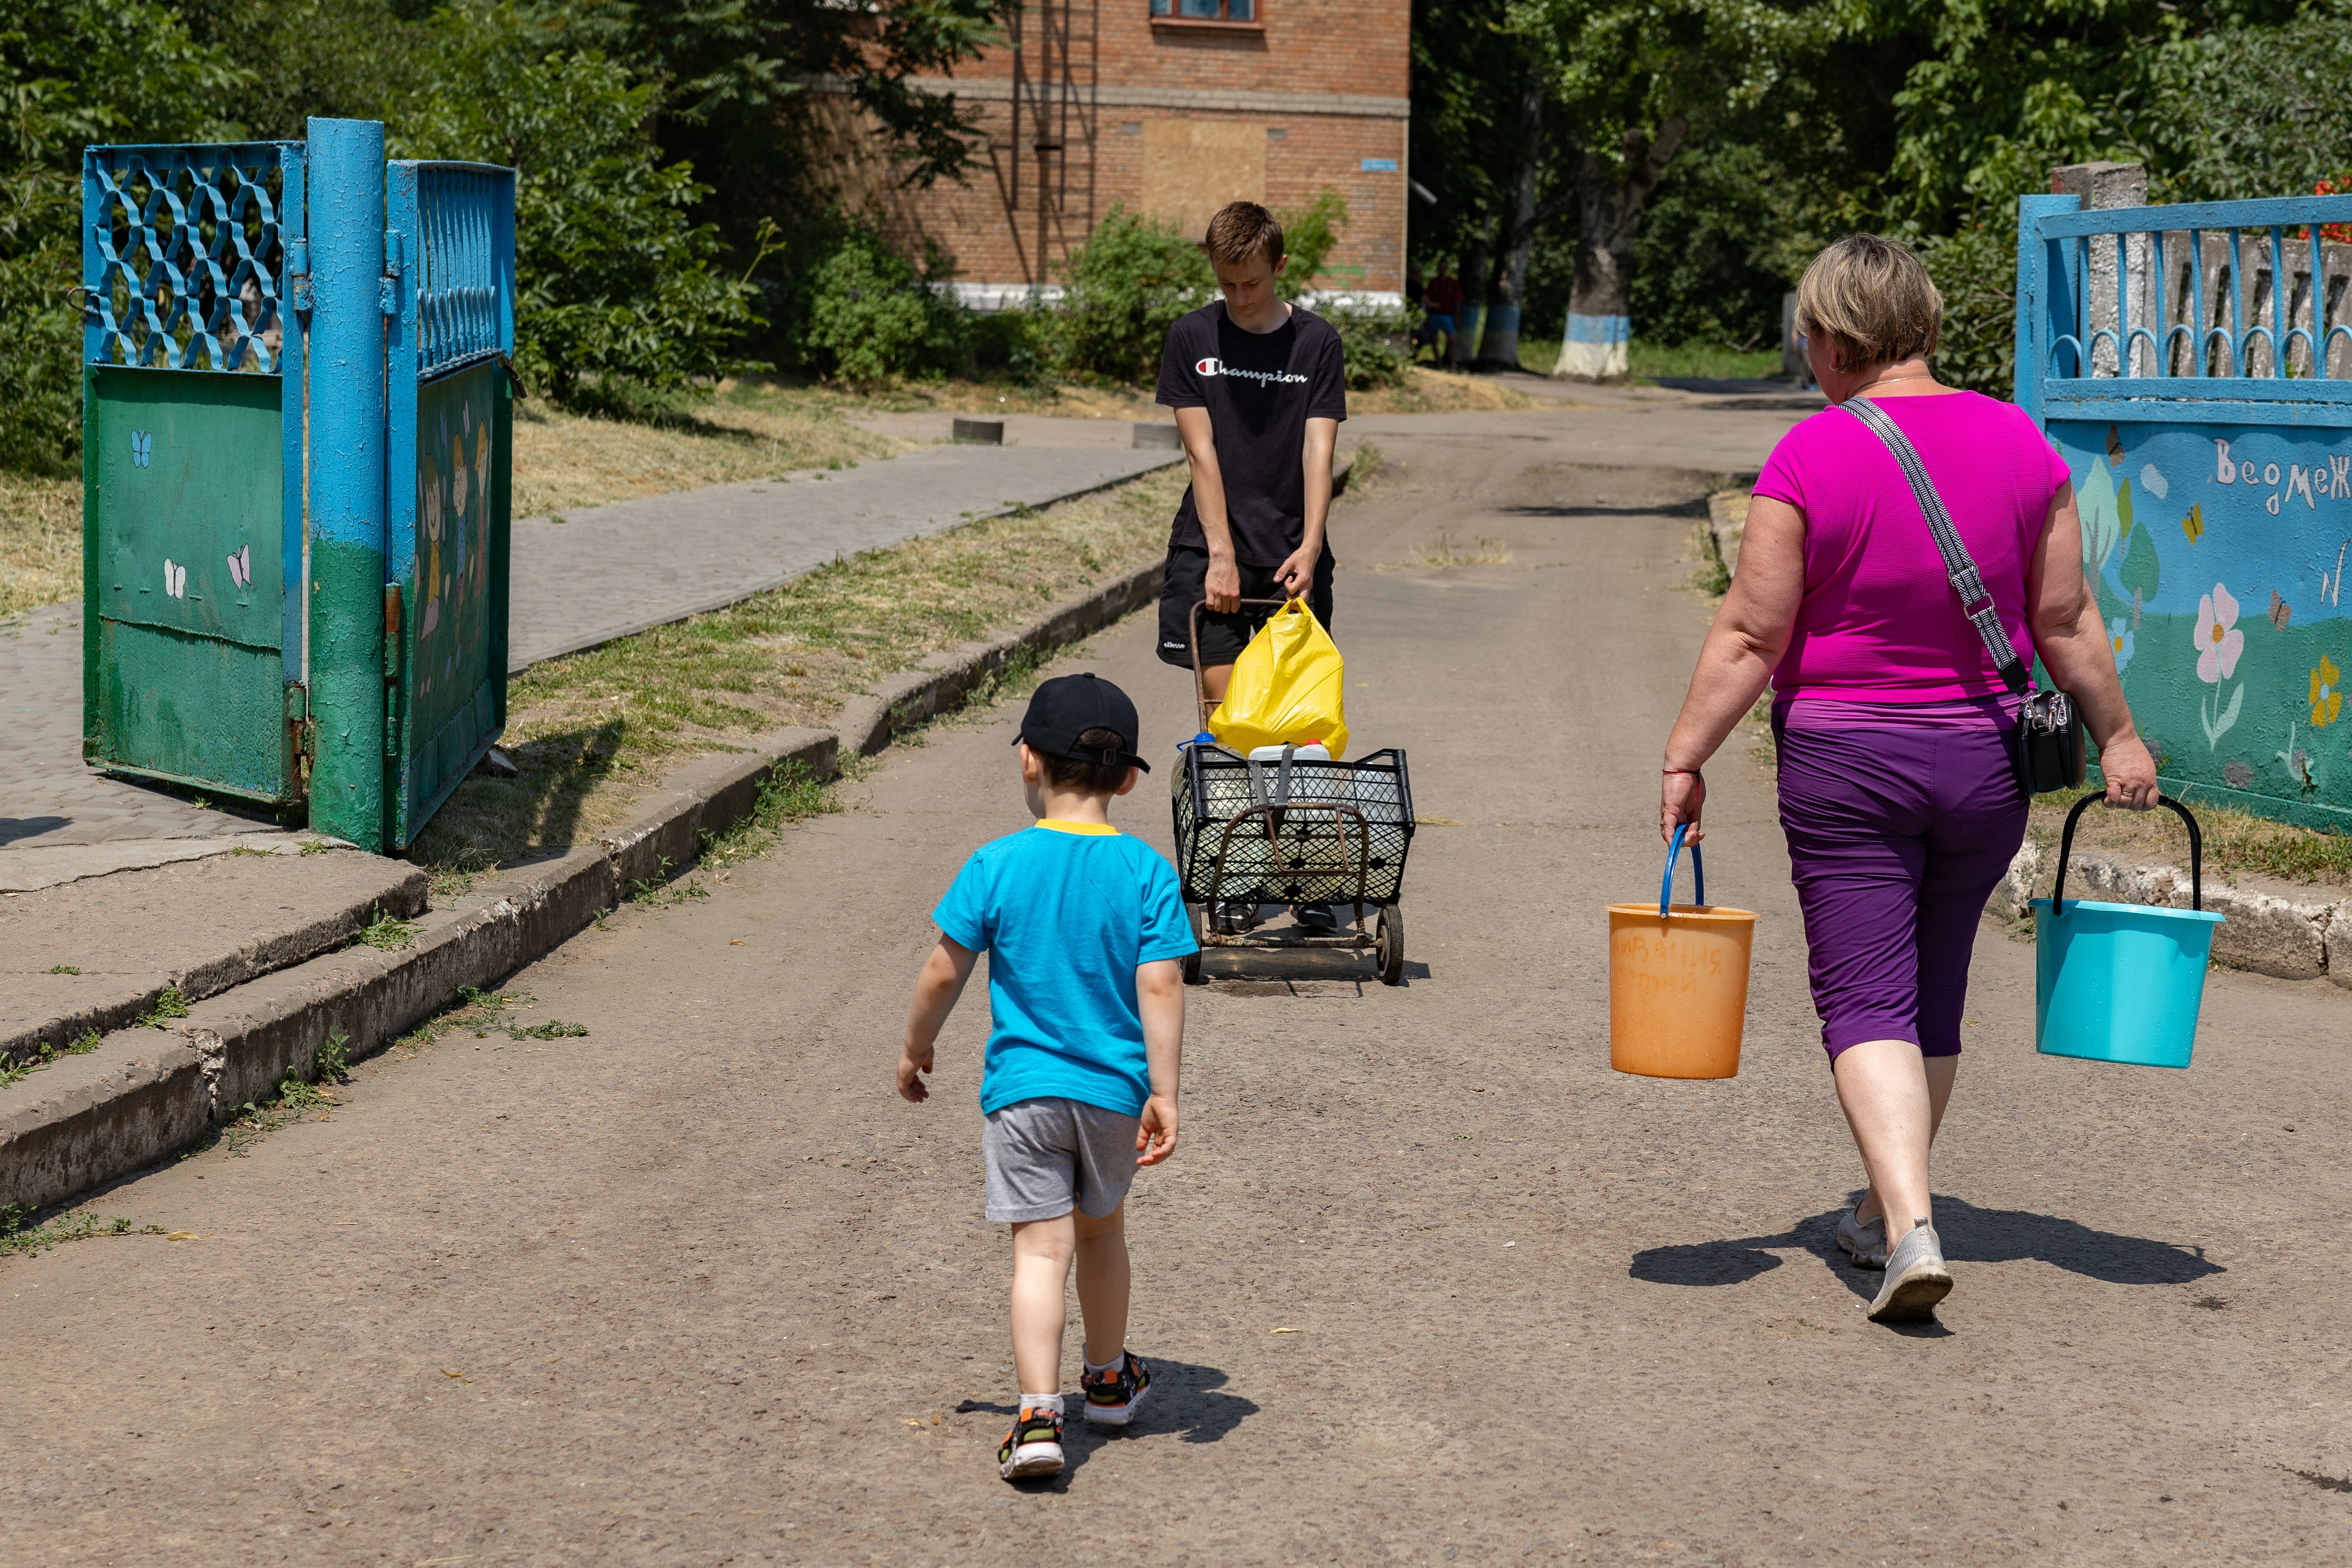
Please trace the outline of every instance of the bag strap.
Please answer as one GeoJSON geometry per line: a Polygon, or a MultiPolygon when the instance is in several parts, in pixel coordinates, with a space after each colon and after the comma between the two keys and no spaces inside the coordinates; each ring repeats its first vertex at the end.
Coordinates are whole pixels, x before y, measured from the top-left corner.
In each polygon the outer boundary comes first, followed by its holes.
{"type": "Polygon", "coordinates": [[[1887,414],[1866,398],[1854,395],[1840,405],[1862,419],[1897,460],[1939,550],[1950,584],[1958,595],[1962,612],[1973,624],[1998,672],[2013,695],[2026,691],[2031,674],[2012,646],[1995,603],[1916,449],[1887,414]]]}

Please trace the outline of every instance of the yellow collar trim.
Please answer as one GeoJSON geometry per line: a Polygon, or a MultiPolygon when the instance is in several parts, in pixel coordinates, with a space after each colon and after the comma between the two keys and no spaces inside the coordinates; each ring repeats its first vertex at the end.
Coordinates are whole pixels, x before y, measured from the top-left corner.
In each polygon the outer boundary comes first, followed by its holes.
{"type": "Polygon", "coordinates": [[[1039,828],[1081,836],[1117,836],[1118,829],[1109,825],[1055,819],[1039,819],[1034,825],[1039,828]]]}

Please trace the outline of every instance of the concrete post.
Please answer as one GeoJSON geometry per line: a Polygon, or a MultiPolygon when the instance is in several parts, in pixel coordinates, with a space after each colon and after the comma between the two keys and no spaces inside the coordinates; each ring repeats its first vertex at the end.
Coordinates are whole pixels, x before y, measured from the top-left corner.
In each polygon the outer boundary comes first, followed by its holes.
{"type": "Polygon", "coordinates": [[[308,123],[308,201],[314,302],[310,347],[310,711],[317,741],[309,808],[310,826],[374,853],[385,844],[384,529],[385,395],[383,283],[385,128],[376,121],[312,119],[308,123]]]}
{"type": "MultiPolygon", "coordinates": [[[[2155,306],[2150,238],[2146,234],[2125,237],[2094,237],[2088,247],[2086,334],[2118,330],[2117,268],[2120,261],[2128,272],[2130,327],[2153,329],[2155,306]]],[[[2143,164],[2098,162],[2053,168],[2051,194],[2079,196],[2085,210],[2147,205],[2147,175],[2143,164]]],[[[2116,347],[2102,340],[2091,353],[2089,375],[2117,376],[2119,362],[2116,347]]],[[[2129,356],[2132,376],[2157,375],[2157,355],[2147,339],[2135,341],[2129,356]]]]}

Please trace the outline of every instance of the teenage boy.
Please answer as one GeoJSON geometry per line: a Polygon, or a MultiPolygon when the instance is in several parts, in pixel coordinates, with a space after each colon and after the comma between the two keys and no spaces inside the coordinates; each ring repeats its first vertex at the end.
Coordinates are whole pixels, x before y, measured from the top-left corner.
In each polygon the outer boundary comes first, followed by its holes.
{"type": "Polygon", "coordinates": [[[1273,611],[1238,609],[1239,600],[1302,597],[1328,631],[1330,626],[1332,559],[1325,538],[1337,426],[1346,417],[1344,363],[1339,333],[1327,321],[1279,299],[1275,282],[1286,263],[1282,229],[1271,213],[1257,204],[1235,201],[1218,211],[1208,226],[1205,245],[1223,298],[1177,320],[1167,335],[1156,400],[1173,409],[1192,474],[1171,529],[1160,609],[1160,657],[1171,665],[1191,668],[1190,616],[1194,605],[1206,601],[1200,630],[1202,679],[1211,699],[1222,700],[1234,659],[1273,611]]]}
{"type": "Polygon", "coordinates": [[[1018,736],[1020,774],[1034,826],[975,850],[933,914],[941,934],[918,981],[896,1079],[908,1101],[927,1100],[936,1038],[983,950],[989,953],[992,1022],[981,1081],[987,1219],[1012,1225],[1013,1268],[1011,1310],[1019,1413],[997,1456],[1004,1479],[1055,1475],[1064,1468],[1061,1374],[1065,1284],[1074,1258],[1084,1331],[1082,1387],[1089,1423],[1125,1426],[1150,1384],[1145,1364],[1124,1348],[1130,1290],[1122,1205],[1138,1167],[1160,1163],[1175,1148],[1184,1001],[1180,960],[1197,951],[1172,868],[1152,847],[1111,827],[1107,806],[1138,783],[1139,727],[1134,704],[1113,683],[1085,673],[1046,680],[1033,696],[1018,736]]]}
{"type": "MultiPolygon", "coordinates": [[[[1212,700],[1223,700],[1235,658],[1274,611],[1243,608],[1239,601],[1302,598],[1328,631],[1331,626],[1333,559],[1325,539],[1338,425],[1346,417],[1344,360],[1339,336],[1328,321],[1278,297],[1275,281],[1287,264],[1283,232],[1274,215],[1258,204],[1234,201],[1211,218],[1204,243],[1222,298],[1176,321],[1166,340],[1156,401],[1173,409],[1192,476],[1171,527],[1160,608],[1160,658],[1179,668],[1192,668],[1191,619],[1194,605],[1205,603],[1199,627],[1202,682],[1212,700]]],[[[1255,922],[1256,906],[1230,902],[1214,913],[1220,930],[1239,931],[1255,922]]],[[[1298,905],[1293,911],[1303,929],[1335,931],[1337,918],[1328,906],[1298,905]]]]}

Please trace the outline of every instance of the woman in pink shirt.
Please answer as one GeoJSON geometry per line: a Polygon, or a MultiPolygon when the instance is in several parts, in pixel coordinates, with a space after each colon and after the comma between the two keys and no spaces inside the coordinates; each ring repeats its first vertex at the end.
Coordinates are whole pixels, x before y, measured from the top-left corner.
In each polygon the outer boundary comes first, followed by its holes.
{"type": "Polygon", "coordinates": [[[1855,235],[1822,252],[1800,282],[1796,311],[1814,376],[1832,405],[1784,437],[1756,483],[1737,574],[1708,636],[1663,762],[1662,830],[1686,823],[1698,839],[1706,790],[1700,770],[1770,682],[1781,814],[1807,932],[1810,977],[1840,1100],[1868,1171],[1869,1192],[1839,1226],[1838,1241],[1860,1266],[1887,1269],[1870,1315],[1883,1321],[1927,1317],[1952,1285],[1931,1221],[1927,1153],[1956,1078],[1969,962],[1982,906],[2021,842],[2029,804],[2009,758],[2018,708],[1959,604],[1920,507],[1895,457],[1846,401],[1866,393],[1918,451],[2022,659],[2039,658],[2058,688],[2073,695],[2097,746],[2110,803],[2147,810],[2158,798],[2155,764],[2135,731],[2081,558],[2079,522],[2068,471],[2028,416],[2010,404],[1938,385],[1927,367],[1941,325],[1941,300],[1921,262],[1902,246],[1855,235]]]}

